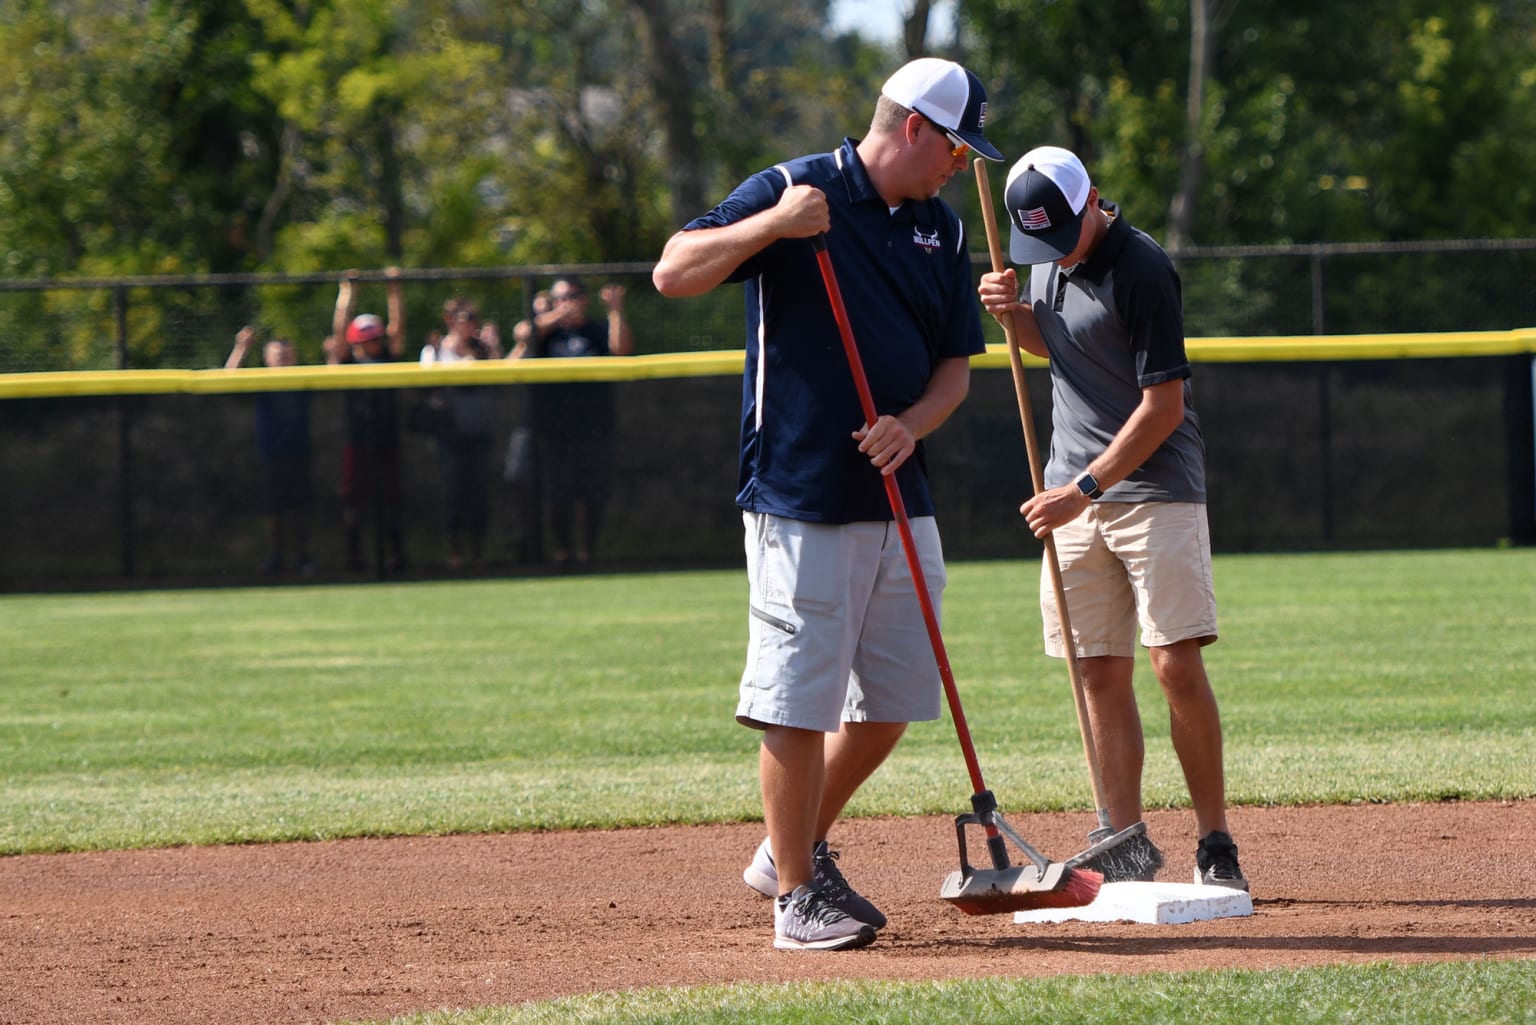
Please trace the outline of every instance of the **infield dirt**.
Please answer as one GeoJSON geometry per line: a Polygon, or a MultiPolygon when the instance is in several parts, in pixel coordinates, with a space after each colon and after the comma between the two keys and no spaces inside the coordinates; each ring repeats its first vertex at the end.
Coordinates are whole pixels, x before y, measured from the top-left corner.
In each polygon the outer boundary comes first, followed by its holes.
{"type": "MultiPolygon", "coordinates": [[[[1009,915],[966,917],[936,897],[941,880],[958,862],[949,818],[855,820],[841,824],[832,839],[849,880],[886,911],[891,921],[872,948],[844,953],[784,953],[771,950],[771,906],[743,885],[739,874],[762,834],[759,824],[587,832],[352,840],[315,843],[8,857],[0,865],[0,1023],[249,1023],[376,1019],[437,1008],[508,1004],[597,991],[659,986],[845,979],[918,980],[1493,958],[1536,958],[1536,801],[1233,810],[1231,820],[1254,895],[1254,916],[1174,926],[1074,923],[1018,926],[1009,915]]],[[[1008,816],[1013,827],[1049,855],[1062,859],[1081,847],[1091,814],[1008,816]]],[[[1145,821],[1170,860],[1161,879],[1189,880],[1195,843],[1189,811],[1151,811],[1145,821]]]]}

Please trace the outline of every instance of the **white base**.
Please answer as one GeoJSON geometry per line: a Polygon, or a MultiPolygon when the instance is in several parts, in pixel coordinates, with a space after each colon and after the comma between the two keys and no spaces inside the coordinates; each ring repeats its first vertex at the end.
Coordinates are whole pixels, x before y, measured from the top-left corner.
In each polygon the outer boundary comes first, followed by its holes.
{"type": "Polygon", "coordinates": [[[1186,883],[1138,882],[1104,883],[1096,899],[1088,905],[1074,908],[1050,908],[1015,912],[1015,924],[1075,921],[1100,922],[1126,921],[1150,924],[1177,924],[1221,918],[1250,916],[1253,912],[1252,900],[1248,892],[1229,888],[1186,883]]]}

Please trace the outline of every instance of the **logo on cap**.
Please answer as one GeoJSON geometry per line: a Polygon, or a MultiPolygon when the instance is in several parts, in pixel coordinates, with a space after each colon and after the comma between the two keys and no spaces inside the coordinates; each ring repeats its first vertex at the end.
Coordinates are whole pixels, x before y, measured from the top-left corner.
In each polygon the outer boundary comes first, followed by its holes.
{"type": "Polygon", "coordinates": [[[881,95],[906,110],[919,113],[987,158],[1001,161],[1002,155],[983,135],[987,107],[986,90],[975,73],[952,61],[931,57],[921,57],[908,62],[891,75],[882,86],[881,95]]]}
{"type": "Polygon", "coordinates": [[[1044,207],[1037,207],[1032,209],[1017,211],[1018,222],[1021,230],[1030,231],[1037,231],[1051,228],[1051,220],[1044,207]]]}

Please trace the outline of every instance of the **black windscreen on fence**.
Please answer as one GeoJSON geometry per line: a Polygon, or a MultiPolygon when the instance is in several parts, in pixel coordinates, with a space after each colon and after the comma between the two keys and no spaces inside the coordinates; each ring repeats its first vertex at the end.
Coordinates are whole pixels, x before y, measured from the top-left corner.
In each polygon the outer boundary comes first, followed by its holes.
{"type": "MultiPolygon", "coordinates": [[[[1480,545],[1533,541],[1531,363],[1529,356],[1310,363],[1198,363],[1194,392],[1207,443],[1213,541],[1217,552],[1480,545]]],[[[0,441],[6,485],[0,508],[0,586],[9,589],[108,585],[245,583],[262,579],[269,550],[266,467],[256,442],[257,396],[250,394],[15,398],[0,402],[0,441]]],[[[614,382],[616,420],[600,471],[564,463],[506,477],[506,448],[538,384],[490,385],[491,441],[475,463],[487,489],[489,513],[480,569],[488,574],[552,570],[557,538],[549,488],[602,484],[593,568],[628,569],[740,565],[740,518],[733,503],[741,383],[735,376],[707,376],[614,382]]],[[[444,455],[433,435],[401,426],[400,497],[388,506],[375,496],[359,504],[361,568],[349,569],[342,495],[347,391],[311,393],[309,551],[321,580],[439,575],[449,568],[444,455]],[[377,527],[399,519],[407,565],[393,568],[377,527]]],[[[926,442],[947,554],[952,559],[1014,558],[1040,552],[1016,512],[1031,487],[1011,377],[1007,370],[975,370],[971,395],[949,423],[926,442]]],[[[1046,373],[1028,373],[1042,446],[1048,444],[1050,396],[1046,373]]],[[[432,392],[404,387],[390,394],[405,423],[425,423],[416,413],[432,392]]]]}

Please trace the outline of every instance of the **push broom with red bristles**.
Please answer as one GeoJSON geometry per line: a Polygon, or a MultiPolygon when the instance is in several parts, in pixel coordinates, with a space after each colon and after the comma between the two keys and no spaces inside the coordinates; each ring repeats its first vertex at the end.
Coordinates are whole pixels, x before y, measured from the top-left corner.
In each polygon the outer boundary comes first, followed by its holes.
{"type": "MultiPolygon", "coordinates": [[[[1104,880],[1100,873],[1050,862],[1009,827],[998,812],[995,796],[986,788],[939,629],[938,623],[895,474],[883,479],[965,761],[973,787],[972,812],[956,817],[956,831],[960,852],[961,870],[950,874],[941,886],[940,896],[966,914],[979,915],[1045,908],[1069,908],[1090,904],[1097,895],[1104,880]],[[966,827],[975,825],[984,831],[992,868],[972,866],[967,856],[966,827]],[[1008,840],[1025,853],[1029,864],[1012,865],[1007,848],[1008,840]]],[[[878,416],[823,235],[818,234],[812,241],[832,311],[838,327],[866,423],[873,428],[878,416]]]]}

